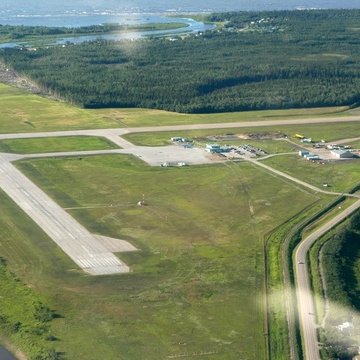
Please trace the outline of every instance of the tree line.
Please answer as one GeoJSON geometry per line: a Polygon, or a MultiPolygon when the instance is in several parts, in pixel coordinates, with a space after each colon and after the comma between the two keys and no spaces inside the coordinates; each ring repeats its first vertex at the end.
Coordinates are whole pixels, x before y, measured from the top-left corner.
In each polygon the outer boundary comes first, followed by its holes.
{"type": "Polygon", "coordinates": [[[360,39],[358,35],[360,28],[360,10],[325,10],[321,11],[289,11],[250,13],[244,12],[209,15],[210,21],[221,21],[225,26],[214,31],[175,38],[155,38],[121,42],[96,41],[73,45],[38,48],[36,52],[24,49],[4,49],[0,51],[0,59],[17,71],[31,78],[46,90],[71,102],[87,108],[116,107],[137,107],[154,108],[187,113],[205,113],[250,110],[349,105],[356,105],[360,100],[360,39]]]}

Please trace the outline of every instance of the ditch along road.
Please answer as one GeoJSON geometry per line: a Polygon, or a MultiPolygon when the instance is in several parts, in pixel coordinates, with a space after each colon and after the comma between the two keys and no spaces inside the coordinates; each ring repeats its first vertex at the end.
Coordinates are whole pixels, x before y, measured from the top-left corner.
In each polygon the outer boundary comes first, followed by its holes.
{"type": "MultiPolygon", "coordinates": [[[[358,198],[359,200],[331,220],[302,241],[295,250],[294,261],[296,265],[295,272],[295,285],[297,302],[299,318],[303,342],[304,360],[320,360],[317,333],[317,325],[315,322],[314,300],[309,279],[307,260],[307,253],[316,240],[345,219],[358,209],[360,208],[360,194],[355,194],[337,193],[324,190],[286,174],[262,163],[262,159],[256,160],[247,159],[247,161],[277,175],[315,192],[337,196],[344,196],[358,198]]],[[[286,303],[286,313],[289,331],[290,351],[290,356],[292,360],[296,360],[295,339],[294,328],[295,330],[294,313],[292,298],[292,293],[289,275],[285,268],[288,262],[284,262],[284,284],[286,303]]]]}

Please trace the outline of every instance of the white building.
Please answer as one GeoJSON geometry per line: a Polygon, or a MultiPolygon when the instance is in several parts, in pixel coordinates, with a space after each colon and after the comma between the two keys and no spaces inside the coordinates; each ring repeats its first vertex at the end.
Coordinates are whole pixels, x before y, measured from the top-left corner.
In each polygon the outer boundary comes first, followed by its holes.
{"type": "Polygon", "coordinates": [[[335,158],[343,159],[344,158],[353,158],[354,156],[354,154],[349,151],[345,150],[332,150],[331,153],[335,158]]]}

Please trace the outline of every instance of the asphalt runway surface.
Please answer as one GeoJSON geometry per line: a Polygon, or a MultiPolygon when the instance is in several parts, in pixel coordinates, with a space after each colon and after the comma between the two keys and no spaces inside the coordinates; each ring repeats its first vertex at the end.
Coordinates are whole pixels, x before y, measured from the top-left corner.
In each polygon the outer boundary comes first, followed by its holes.
{"type": "Polygon", "coordinates": [[[29,216],[81,269],[93,275],[99,275],[129,272],[129,267],[103,246],[100,241],[80,224],[33,183],[10,163],[7,158],[0,154],[0,186],[13,201],[29,216]]]}
{"type": "MultiPolygon", "coordinates": [[[[110,137],[115,135],[119,136],[132,133],[153,132],[178,131],[212,129],[244,128],[263,127],[289,125],[321,124],[334,123],[360,122],[360,116],[349,116],[347,117],[312,118],[285,120],[273,120],[251,121],[224,123],[200,124],[174,125],[160,126],[123,128],[83,130],[62,131],[46,132],[37,132],[5,134],[0,134],[0,139],[30,138],[43,137],[79,136],[83,135],[94,136],[99,136],[110,137]]],[[[135,146],[123,139],[122,144],[118,144],[124,148],[135,146]]]]}

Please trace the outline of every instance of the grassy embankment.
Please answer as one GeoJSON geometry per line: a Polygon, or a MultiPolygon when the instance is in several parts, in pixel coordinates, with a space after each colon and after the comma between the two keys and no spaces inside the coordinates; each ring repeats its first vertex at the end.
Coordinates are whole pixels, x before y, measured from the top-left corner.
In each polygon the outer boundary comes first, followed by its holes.
{"type": "Polygon", "coordinates": [[[36,291],[45,296],[50,306],[65,316],[54,323],[54,332],[60,341],[56,342],[56,350],[67,352],[68,358],[95,359],[100,357],[117,358],[150,359],[177,355],[210,352],[213,359],[264,358],[263,317],[262,303],[264,294],[259,291],[263,285],[263,238],[272,228],[314,201],[314,196],[294,188],[280,180],[267,175],[248,164],[194,167],[183,169],[149,168],[133,158],[125,156],[108,156],[87,158],[34,160],[20,163],[20,167],[66,208],[92,206],[93,209],[75,209],[69,211],[92,231],[115,237],[129,239],[142,250],[135,254],[121,255],[132,267],[133,273],[125,276],[89,277],[77,270],[67,271],[75,268],[50,241],[46,244],[51,250],[43,253],[41,247],[26,245],[20,255],[11,246],[14,240],[11,235],[4,245],[10,266],[28,283],[35,284],[36,291]],[[22,257],[30,246],[37,259],[57,260],[56,270],[39,269],[29,257],[25,262],[22,257]],[[144,191],[148,206],[141,208],[135,206],[144,191]],[[291,210],[286,206],[289,196],[295,200],[291,210]]]}
{"type": "MultiPolygon", "coordinates": [[[[288,359],[290,354],[288,324],[287,320],[286,309],[285,296],[294,296],[293,291],[293,275],[291,270],[292,264],[292,252],[296,245],[299,239],[299,233],[308,219],[314,217],[326,207],[329,201],[329,197],[319,197],[312,204],[301,212],[284,223],[271,232],[267,238],[267,266],[266,270],[267,276],[268,308],[268,312],[270,359],[288,359]],[[284,266],[289,268],[288,277],[290,289],[290,293],[286,295],[284,285],[285,280],[284,275],[284,266]]],[[[295,341],[295,351],[300,358],[301,354],[299,335],[294,327],[295,341]]]]}
{"type": "Polygon", "coordinates": [[[100,137],[84,136],[70,136],[68,137],[57,137],[41,138],[19,139],[12,139],[0,140],[0,152],[27,154],[37,153],[58,152],[75,151],[98,150],[106,150],[120,148],[108,140],[100,137]]]}
{"type": "Polygon", "coordinates": [[[80,109],[65,103],[41,97],[0,83],[0,106],[1,110],[0,133],[34,132],[45,131],[109,128],[140,126],[173,125],[178,124],[213,123],[281,119],[290,117],[297,118],[320,116],[345,116],[347,108],[342,107],[338,108],[303,109],[246,112],[202,115],[188,115],[148,109],[106,109],[92,110],[80,109]]]}
{"type": "MultiPolygon", "coordinates": [[[[293,297],[294,308],[295,306],[295,295],[291,292],[285,295],[284,290],[284,284],[285,278],[283,270],[284,266],[289,269],[288,276],[289,285],[294,286],[292,255],[293,251],[300,240],[305,237],[311,227],[313,231],[326,221],[328,221],[338,213],[340,208],[350,205],[353,201],[342,197],[336,198],[329,203],[329,195],[327,199],[323,197],[307,209],[296,216],[273,231],[268,238],[267,247],[267,279],[269,299],[268,302],[269,319],[270,359],[286,359],[289,355],[289,340],[288,326],[285,309],[285,296],[289,296],[293,297]]],[[[317,271],[313,283],[316,296],[322,296],[322,289],[320,289],[320,284],[319,271],[316,267],[318,263],[314,257],[314,253],[311,253],[312,261],[310,265],[311,269],[317,271]]],[[[300,334],[295,326],[297,321],[296,314],[293,314],[295,323],[293,328],[295,336],[295,348],[298,358],[302,358],[300,344],[301,341],[300,334]]],[[[323,315],[323,307],[319,314],[323,315]]],[[[317,242],[313,248],[318,246],[317,242]]],[[[329,264],[331,268],[331,261],[329,264]]]]}

